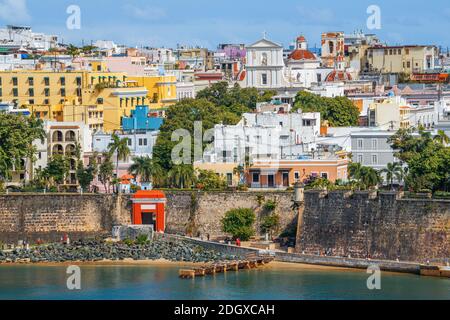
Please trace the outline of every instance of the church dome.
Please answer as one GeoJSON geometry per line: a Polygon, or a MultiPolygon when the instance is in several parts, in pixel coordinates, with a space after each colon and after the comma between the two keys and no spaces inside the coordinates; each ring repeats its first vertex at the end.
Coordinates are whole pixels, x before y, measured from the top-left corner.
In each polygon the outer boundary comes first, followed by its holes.
{"type": "Polygon", "coordinates": [[[314,54],[311,51],[302,49],[295,49],[288,57],[288,59],[293,60],[316,60],[316,58],[314,54]]]}
{"type": "Polygon", "coordinates": [[[346,81],[350,81],[352,80],[352,76],[347,72],[346,71],[334,70],[327,76],[325,81],[328,82],[346,81]]]}
{"type": "Polygon", "coordinates": [[[302,35],[298,37],[297,36],[297,41],[300,42],[305,42],[306,40],[306,38],[302,35]]]}

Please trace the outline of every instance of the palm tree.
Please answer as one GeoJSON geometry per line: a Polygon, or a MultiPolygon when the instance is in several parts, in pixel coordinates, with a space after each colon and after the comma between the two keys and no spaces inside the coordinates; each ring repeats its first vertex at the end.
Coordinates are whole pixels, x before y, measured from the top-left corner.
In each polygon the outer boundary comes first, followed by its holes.
{"type": "Polygon", "coordinates": [[[115,152],[116,156],[116,178],[119,179],[119,172],[118,168],[119,164],[119,160],[126,161],[131,153],[129,148],[128,145],[128,138],[123,138],[121,139],[116,133],[112,133],[112,141],[108,146],[108,150],[111,157],[115,152]]]}
{"type": "Polygon", "coordinates": [[[381,171],[382,173],[386,173],[386,179],[389,183],[390,181],[391,189],[392,190],[393,190],[393,186],[394,178],[396,178],[399,182],[402,178],[402,170],[403,172],[401,165],[397,162],[393,162],[395,163],[388,163],[386,168],[381,171]]]}
{"type": "Polygon", "coordinates": [[[66,50],[67,54],[68,54],[74,58],[79,55],[80,51],[81,50],[77,47],[71,44],[69,44],[66,50]]]}
{"type": "Polygon", "coordinates": [[[133,158],[133,163],[130,167],[128,171],[131,174],[135,175],[136,177],[140,177],[140,181],[145,183],[149,183],[154,181],[155,179],[158,180],[162,173],[161,167],[149,157],[145,156],[146,157],[137,157],[133,158]]]}
{"type": "Polygon", "coordinates": [[[450,143],[450,139],[449,136],[447,136],[444,130],[438,130],[438,132],[436,136],[435,135],[434,140],[438,142],[443,145],[448,145],[450,143]]]}
{"type": "Polygon", "coordinates": [[[381,183],[382,183],[383,180],[381,176],[379,171],[376,170],[371,167],[366,167],[362,166],[361,168],[360,175],[360,180],[367,188],[374,187],[381,183]]]}
{"type": "Polygon", "coordinates": [[[359,182],[361,181],[361,171],[363,167],[361,163],[355,162],[353,163],[351,163],[348,168],[349,170],[349,176],[350,178],[359,182]]]}
{"type": "Polygon", "coordinates": [[[195,182],[196,178],[194,170],[192,166],[190,165],[177,165],[172,167],[172,168],[168,173],[168,177],[169,181],[172,185],[181,189],[183,189],[192,186],[195,182]]]}
{"type": "Polygon", "coordinates": [[[240,165],[233,169],[233,174],[239,177],[239,183],[242,183],[244,179],[245,170],[245,166],[241,165],[240,165]]]}

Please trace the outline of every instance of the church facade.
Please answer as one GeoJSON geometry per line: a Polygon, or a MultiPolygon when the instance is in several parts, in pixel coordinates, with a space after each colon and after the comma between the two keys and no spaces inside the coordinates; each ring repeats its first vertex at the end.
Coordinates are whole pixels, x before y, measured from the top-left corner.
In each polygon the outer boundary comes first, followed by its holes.
{"type": "Polygon", "coordinates": [[[247,87],[254,87],[260,89],[273,89],[285,87],[285,83],[283,77],[284,64],[283,57],[283,47],[280,45],[266,39],[262,39],[247,47],[246,66],[246,78],[245,82],[247,87]]]}

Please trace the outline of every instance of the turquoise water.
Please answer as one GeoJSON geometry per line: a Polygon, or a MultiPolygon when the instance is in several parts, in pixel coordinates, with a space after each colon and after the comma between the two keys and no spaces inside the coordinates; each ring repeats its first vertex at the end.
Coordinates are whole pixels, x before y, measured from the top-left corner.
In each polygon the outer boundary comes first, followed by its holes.
{"type": "Polygon", "coordinates": [[[178,266],[81,266],[81,291],[69,291],[66,286],[67,276],[66,267],[60,266],[52,267],[46,266],[20,265],[18,266],[0,266],[0,299],[111,299],[166,300],[227,299],[272,300],[363,299],[450,299],[450,279],[434,278],[403,274],[382,273],[381,290],[368,290],[366,284],[369,275],[362,271],[315,270],[263,269],[234,272],[190,280],[182,280],[178,278],[178,266]]]}

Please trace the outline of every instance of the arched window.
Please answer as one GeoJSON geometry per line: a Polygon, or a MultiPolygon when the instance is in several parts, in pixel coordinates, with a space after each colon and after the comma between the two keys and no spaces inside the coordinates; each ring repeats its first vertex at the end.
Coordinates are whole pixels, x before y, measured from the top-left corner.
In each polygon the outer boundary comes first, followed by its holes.
{"type": "Polygon", "coordinates": [[[75,155],[75,151],[76,149],[74,145],[70,144],[68,146],[67,144],[66,150],[65,152],[66,156],[73,156],[75,155]]]}
{"type": "Polygon", "coordinates": [[[63,155],[64,153],[63,146],[59,144],[57,144],[53,146],[52,154],[55,155],[63,155]]]}
{"type": "Polygon", "coordinates": [[[53,134],[52,138],[52,142],[62,142],[63,140],[63,133],[60,131],[55,131],[53,134]]]}
{"type": "Polygon", "coordinates": [[[74,131],[67,131],[65,137],[65,141],[68,142],[72,142],[76,141],[76,135],[74,131]]]}

